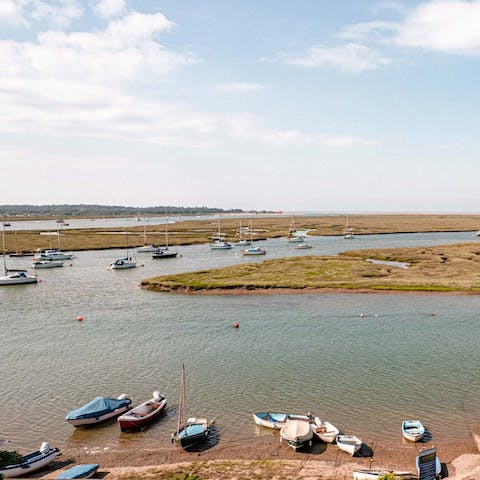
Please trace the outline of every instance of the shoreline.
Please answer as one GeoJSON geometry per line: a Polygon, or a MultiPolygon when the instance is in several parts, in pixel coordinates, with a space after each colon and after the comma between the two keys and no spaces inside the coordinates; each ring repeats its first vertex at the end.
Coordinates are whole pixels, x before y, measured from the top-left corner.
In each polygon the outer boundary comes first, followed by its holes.
{"type": "Polygon", "coordinates": [[[269,295],[273,295],[284,294],[288,295],[303,294],[336,294],[340,295],[347,294],[351,294],[410,295],[426,296],[433,295],[451,295],[455,296],[460,295],[479,295],[480,291],[471,291],[453,290],[449,291],[435,290],[427,290],[380,289],[358,288],[309,287],[301,288],[283,288],[279,287],[269,288],[249,288],[245,287],[229,288],[192,289],[185,287],[172,288],[171,290],[163,289],[156,289],[149,284],[140,286],[144,290],[159,293],[170,293],[184,295],[269,295]]]}
{"type": "Polygon", "coordinates": [[[169,445],[148,444],[140,448],[134,444],[122,447],[64,448],[61,456],[43,477],[49,479],[54,479],[62,469],[70,468],[74,463],[100,463],[101,478],[114,479],[141,479],[170,480],[174,474],[197,473],[202,480],[239,479],[283,479],[288,478],[326,480],[351,480],[354,469],[406,470],[416,474],[415,459],[420,449],[435,446],[444,471],[454,480],[480,478],[480,455],[478,449],[480,437],[474,433],[470,439],[436,439],[423,443],[412,443],[399,438],[386,442],[377,442],[371,439],[363,438],[366,445],[360,451],[360,456],[351,457],[332,444],[315,441],[303,451],[296,452],[279,441],[278,433],[265,434],[248,440],[219,442],[207,448],[189,452],[169,445]]]}

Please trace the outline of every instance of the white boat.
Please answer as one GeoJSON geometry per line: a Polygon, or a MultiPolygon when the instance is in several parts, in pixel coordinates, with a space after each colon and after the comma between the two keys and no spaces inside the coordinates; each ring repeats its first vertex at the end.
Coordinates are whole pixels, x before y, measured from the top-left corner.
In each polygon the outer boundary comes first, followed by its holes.
{"type": "Polygon", "coordinates": [[[33,269],[50,268],[63,267],[64,263],[63,261],[54,261],[40,260],[36,260],[31,265],[33,269]]]}
{"type": "Polygon", "coordinates": [[[363,443],[361,439],[355,436],[351,435],[337,435],[336,440],[337,446],[342,450],[353,456],[361,447],[363,443]]]}
{"type": "Polygon", "coordinates": [[[128,237],[128,233],[129,232],[125,231],[126,251],[126,256],[122,258],[116,260],[110,264],[109,269],[115,270],[135,268],[137,266],[136,259],[129,255],[128,237]]]}
{"type": "Polygon", "coordinates": [[[4,275],[0,277],[0,286],[15,285],[37,283],[37,277],[33,276],[27,275],[25,271],[17,271],[13,272],[8,270],[6,262],[6,254],[5,231],[5,224],[6,223],[2,222],[2,236],[3,258],[4,275]]]}
{"type": "Polygon", "coordinates": [[[258,247],[250,247],[242,251],[242,255],[246,256],[251,255],[265,255],[266,253],[266,251],[260,247],[256,246],[258,247]]]}
{"type": "Polygon", "coordinates": [[[242,223],[240,220],[240,226],[236,232],[239,236],[239,240],[235,243],[235,246],[247,246],[251,245],[252,241],[245,238],[242,236],[250,230],[248,227],[242,227],[242,223]]]}
{"type": "Polygon", "coordinates": [[[320,417],[315,417],[311,426],[314,435],[323,441],[329,443],[333,443],[339,433],[339,429],[330,423],[319,418],[320,417]]]}
{"type": "Polygon", "coordinates": [[[28,475],[30,478],[30,474],[45,467],[53,461],[57,455],[58,449],[54,448],[50,448],[48,442],[43,442],[39,450],[22,457],[21,463],[6,466],[0,468],[0,475],[6,478],[10,478],[28,475]]]}
{"type": "Polygon", "coordinates": [[[406,471],[379,470],[378,470],[354,470],[353,475],[354,480],[378,480],[387,476],[393,480],[412,480],[417,477],[410,472],[406,471]]]}
{"type": "Polygon", "coordinates": [[[155,244],[148,244],[147,241],[146,225],[144,220],[143,229],[143,233],[144,245],[141,247],[137,247],[137,253],[149,253],[156,252],[159,248],[159,246],[155,244]]]}
{"type": "Polygon", "coordinates": [[[286,423],[285,423],[280,430],[280,435],[281,439],[285,441],[288,445],[296,451],[304,446],[308,442],[312,439],[313,433],[309,422],[304,420],[287,419],[286,423]]]}
{"type": "Polygon", "coordinates": [[[353,228],[349,227],[349,218],[347,214],[346,224],[345,228],[343,231],[344,240],[345,239],[354,239],[353,228]]]}
{"type": "Polygon", "coordinates": [[[131,401],[124,393],[116,399],[107,397],[97,397],[83,406],[67,413],[65,420],[75,427],[89,425],[97,424],[104,421],[122,414],[131,408],[131,401]]]}
{"type": "Polygon", "coordinates": [[[210,245],[210,249],[213,250],[222,250],[231,249],[232,247],[232,245],[225,241],[221,241],[217,240],[215,242],[210,245]]]}
{"type": "Polygon", "coordinates": [[[480,237],[480,230],[478,230],[475,235],[478,237],[480,237]]]}
{"type": "Polygon", "coordinates": [[[299,243],[293,248],[298,249],[311,249],[312,247],[312,245],[308,243],[299,243]]]}
{"type": "Polygon", "coordinates": [[[419,420],[406,420],[402,422],[402,433],[405,438],[410,441],[416,442],[422,439],[425,433],[425,428],[419,420]]]}
{"type": "Polygon", "coordinates": [[[280,430],[285,423],[288,419],[292,419],[301,420],[309,422],[312,417],[308,415],[300,415],[284,413],[262,412],[253,413],[254,422],[259,426],[274,429],[280,430]]]}
{"type": "Polygon", "coordinates": [[[289,243],[303,243],[304,241],[304,235],[298,232],[297,231],[295,227],[294,216],[292,216],[291,224],[290,224],[288,236],[287,241],[289,243]]]}
{"type": "Polygon", "coordinates": [[[47,249],[43,250],[39,253],[36,254],[33,258],[33,260],[44,261],[55,261],[73,259],[73,252],[64,252],[56,248],[53,249],[47,249]]]}

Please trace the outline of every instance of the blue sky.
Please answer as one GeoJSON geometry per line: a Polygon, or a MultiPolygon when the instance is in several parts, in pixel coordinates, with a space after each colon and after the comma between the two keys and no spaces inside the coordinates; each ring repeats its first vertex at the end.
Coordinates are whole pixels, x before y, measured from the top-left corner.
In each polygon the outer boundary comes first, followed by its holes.
{"type": "Polygon", "coordinates": [[[449,0],[420,2],[374,1],[191,0],[147,1],[109,0],[0,0],[0,174],[2,178],[2,203],[93,203],[135,205],[200,205],[295,211],[480,211],[478,190],[480,167],[479,116],[480,1],[449,0]]]}

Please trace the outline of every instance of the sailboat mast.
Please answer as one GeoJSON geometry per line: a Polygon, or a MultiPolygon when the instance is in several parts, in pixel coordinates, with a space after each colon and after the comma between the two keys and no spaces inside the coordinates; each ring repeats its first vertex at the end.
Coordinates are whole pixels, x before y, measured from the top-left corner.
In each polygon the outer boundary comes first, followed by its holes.
{"type": "Polygon", "coordinates": [[[165,237],[166,249],[168,249],[168,217],[167,217],[165,225],[165,237]]]}
{"type": "Polygon", "coordinates": [[[180,431],[180,429],[182,425],[182,415],[184,408],[184,389],[185,375],[184,364],[182,364],[182,369],[181,380],[179,398],[178,410],[177,431],[177,435],[180,431]]]}
{"type": "Polygon", "coordinates": [[[5,276],[9,273],[8,272],[6,264],[6,252],[5,233],[5,218],[3,218],[2,223],[2,237],[3,257],[3,261],[5,276]]]}
{"type": "Polygon", "coordinates": [[[61,224],[57,223],[57,246],[59,251],[61,250],[60,239],[60,225],[61,224]]]}

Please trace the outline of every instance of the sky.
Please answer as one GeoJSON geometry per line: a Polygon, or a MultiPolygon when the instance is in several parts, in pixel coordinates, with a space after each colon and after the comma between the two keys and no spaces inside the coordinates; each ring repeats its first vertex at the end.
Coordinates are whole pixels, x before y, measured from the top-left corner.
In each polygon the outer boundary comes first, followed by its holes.
{"type": "Polygon", "coordinates": [[[341,0],[0,0],[0,204],[96,204],[142,206],[171,205],[294,211],[375,212],[480,212],[480,0],[399,1],[341,0]]]}

